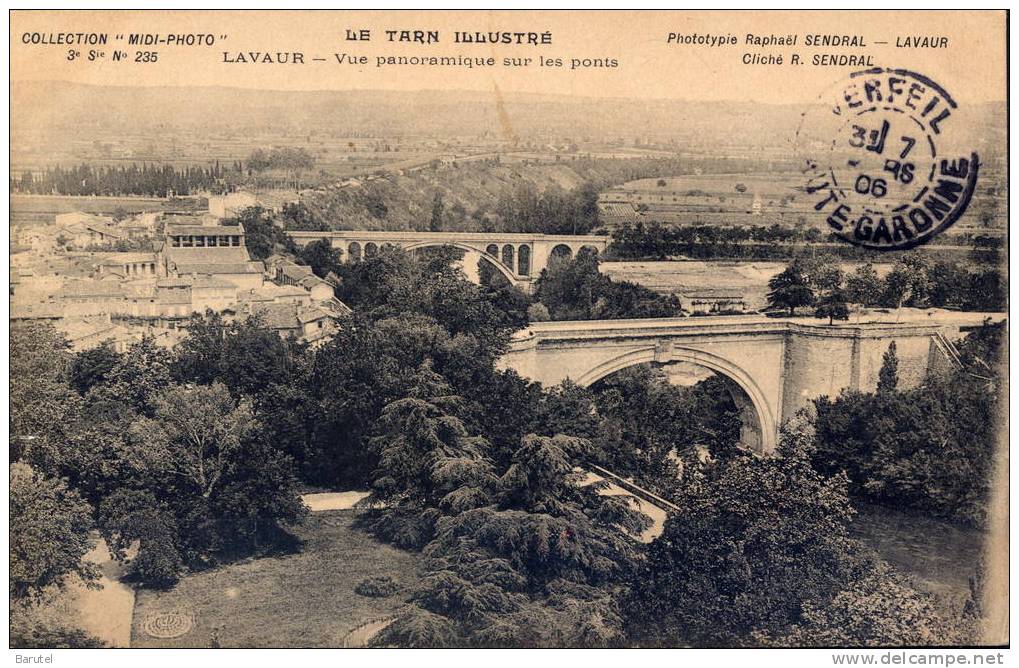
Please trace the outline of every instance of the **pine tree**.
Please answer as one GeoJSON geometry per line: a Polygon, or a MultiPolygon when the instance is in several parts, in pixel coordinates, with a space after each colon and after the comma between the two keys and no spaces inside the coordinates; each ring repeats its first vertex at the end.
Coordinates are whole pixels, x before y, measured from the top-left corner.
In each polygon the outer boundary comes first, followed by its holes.
{"type": "Polygon", "coordinates": [[[896,352],[896,345],[893,340],[889,345],[887,352],[883,356],[877,387],[878,394],[896,391],[898,380],[898,360],[896,352]]]}
{"type": "Polygon", "coordinates": [[[404,548],[419,548],[432,539],[438,508],[455,514],[487,504],[491,489],[496,482],[487,456],[488,444],[483,438],[469,436],[459,416],[463,409],[463,398],[454,394],[446,381],[432,369],[431,361],[427,360],[419,367],[406,397],[387,404],[377,425],[378,435],[372,440],[379,457],[379,468],[373,475],[372,492],[363,505],[370,508],[381,508],[377,522],[368,521],[377,535],[404,548]]]}
{"type": "Polygon", "coordinates": [[[430,224],[430,231],[435,232],[442,231],[443,225],[444,207],[444,203],[442,195],[440,192],[436,192],[434,196],[433,200],[430,224]]]}
{"type": "Polygon", "coordinates": [[[815,296],[806,277],[798,264],[794,262],[787,267],[784,271],[775,276],[769,281],[768,306],[772,308],[781,308],[788,309],[789,315],[793,315],[796,307],[807,306],[813,303],[815,296]]]}

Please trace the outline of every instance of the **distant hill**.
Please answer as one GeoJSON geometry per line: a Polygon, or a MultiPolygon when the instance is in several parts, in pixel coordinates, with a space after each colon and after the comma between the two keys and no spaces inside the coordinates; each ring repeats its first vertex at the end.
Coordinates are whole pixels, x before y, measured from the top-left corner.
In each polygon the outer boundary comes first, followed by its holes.
{"type": "Polygon", "coordinates": [[[505,115],[501,121],[496,93],[432,91],[402,92],[376,91],[262,91],[216,87],[101,87],[63,82],[14,82],[11,87],[14,131],[40,129],[124,131],[134,133],[144,129],[188,128],[288,128],[296,132],[326,128],[377,134],[433,134],[442,136],[477,135],[487,132],[497,135],[583,135],[668,136],[696,138],[705,143],[758,142],[764,127],[783,135],[794,130],[801,110],[793,105],[766,105],[751,103],[653,101],[612,98],[589,98],[504,92],[500,94],[505,115]]]}
{"type": "MultiPolygon", "coordinates": [[[[303,133],[310,132],[360,133],[374,135],[492,136],[496,138],[556,136],[598,140],[609,136],[669,138],[686,145],[709,148],[740,147],[750,153],[762,147],[784,148],[795,134],[805,105],[773,105],[749,102],[704,102],[575,97],[571,96],[465,91],[275,91],[217,87],[103,87],[55,81],[12,83],[12,137],[34,132],[61,133],[78,142],[92,135],[162,133],[178,129],[200,134],[228,131],[303,133]]],[[[978,142],[1005,137],[1005,107],[1002,103],[963,108],[969,122],[958,128],[978,142]]]]}
{"type": "MultiPolygon", "coordinates": [[[[613,147],[650,143],[683,154],[685,162],[669,175],[700,172],[769,173],[793,160],[789,150],[807,106],[738,102],[702,102],[461,91],[277,91],[211,87],[102,87],[62,82],[16,82],[11,85],[12,160],[20,164],[75,163],[98,153],[87,146],[133,136],[129,160],[166,160],[167,152],[146,151],[144,144],[187,143],[187,153],[179,152],[179,162],[246,158],[253,148],[300,142],[304,147],[321,148],[317,186],[352,174],[363,175],[394,160],[394,154],[363,152],[349,155],[333,147],[326,154],[323,142],[346,142],[345,137],[420,138],[414,150],[395,159],[418,163],[462,146],[492,146],[517,139],[537,146],[565,140],[583,145],[614,141],[613,147]]],[[[518,184],[531,184],[538,193],[555,184],[567,191],[586,181],[610,186],[645,175],[624,174],[617,165],[625,160],[607,160],[596,166],[572,161],[583,149],[560,164],[462,164],[450,169],[400,170],[394,164],[387,177],[340,188],[324,188],[303,198],[330,225],[395,229],[427,226],[436,193],[442,196],[449,225],[477,227],[518,184]]],[[[961,107],[953,131],[954,140],[982,154],[982,187],[1004,183],[1005,105],[1000,103],[961,107]]]]}
{"type": "MultiPolygon", "coordinates": [[[[440,202],[442,229],[449,231],[479,231],[484,230],[541,231],[537,228],[528,229],[521,219],[522,210],[541,210],[536,200],[542,193],[557,192],[563,200],[573,201],[571,193],[586,183],[599,187],[612,183],[623,182],[637,173],[657,168],[667,172],[676,169],[679,161],[591,160],[576,160],[551,164],[496,163],[490,161],[431,167],[404,174],[388,173],[384,176],[350,182],[343,186],[304,192],[301,200],[311,211],[314,218],[335,229],[428,230],[436,203],[440,202]]],[[[564,206],[561,199],[559,204],[548,203],[547,217],[555,215],[551,208],[562,210],[564,206]]],[[[588,223],[592,221],[592,213],[583,219],[588,223]]]]}

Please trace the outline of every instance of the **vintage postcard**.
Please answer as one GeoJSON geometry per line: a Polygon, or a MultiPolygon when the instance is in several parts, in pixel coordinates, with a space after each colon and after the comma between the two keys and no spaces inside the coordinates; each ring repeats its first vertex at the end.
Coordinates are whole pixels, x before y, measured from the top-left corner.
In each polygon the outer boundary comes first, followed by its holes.
{"type": "Polygon", "coordinates": [[[783,666],[809,656],[799,648],[829,648],[824,663],[1001,664],[1008,652],[1008,11],[895,11],[302,11],[22,10],[10,12],[9,265],[9,647],[18,662],[52,662],[48,649],[74,648],[783,648],[783,666]]]}

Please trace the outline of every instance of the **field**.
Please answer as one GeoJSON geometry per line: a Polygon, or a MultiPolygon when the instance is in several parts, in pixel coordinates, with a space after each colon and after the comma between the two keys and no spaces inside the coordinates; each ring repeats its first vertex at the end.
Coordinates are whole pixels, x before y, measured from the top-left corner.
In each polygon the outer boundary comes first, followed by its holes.
{"type": "MultiPolygon", "coordinates": [[[[223,647],[340,647],[348,633],[365,622],[387,617],[399,608],[416,581],[418,556],[380,543],[352,527],[355,516],[352,511],[329,511],[312,514],[296,532],[305,545],[299,553],[280,557],[253,559],[187,576],[169,592],[138,590],[131,636],[131,647],[210,647],[215,636],[223,647]],[[177,610],[193,616],[194,628],[176,639],[157,639],[143,631],[150,616],[177,610]],[[401,585],[398,592],[386,598],[366,598],[352,591],[363,578],[388,574],[401,585]]],[[[968,578],[972,575],[981,550],[982,533],[917,515],[864,506],[853,523],[852,532],[898,569],[914,577],[919,587],[936,595],[946,610],[958,609],[968,597],[968,578]]]]}
{"type": "Polygon", "coordinates": [[[802,192],[802,175],[798,172],[776,172],[761,173],[707,174],[693,174],[656,179],[652,178],[632,181],[603,193],[601,198],[605,201],[624,201],[646,210],[645,214],[649,219],[665,223],[721,225],[758,225],[769,226],[776,223],[787,227],[805,226],[814,223],[816,216],[812,215],[813,200],[802,192]]]}
{"type": "MultiPolygon", "coordinates": [[[[605,262],[600,265],[601,271],[615,280],[631,281],[663,293],[682,295],[691,292],[702,292],[707,289],[739,292],[743,294],[748,310],[756,310],[765,307],[768,280],[785,269],[787,262],[717,261],[650,262],[605,262]]],[[[874,264],[879,277],[891,272],[892,264],[874,264]]],[[[843,272],[853,272],[860,263],[842,263],[843,272]]]]}
{"type": "MultiPolygon", "coordinates": [[[[714,173],[678,175],[661,179],[649,178],[631,181],[602,193],[601,200],[608,202],[625,202],[643,210],[647,220],[676,224],[735,225],[771,226],[775,223],[787,228],[808,229],[824,223],[813,208],[818,198],[806,194],[803,174],[799,171],[773,170],[748,170],[737,173],[714,173]]],[[[981,181],[966,214],[953,228],[953,234],[965,231],[980,233],[1007,229],[1007,216],[1003,188],[1006,182],[1002,173],[991,170],[981,171],[981,181]]]]}
{"type": "Polygon", "coordinates": [[[369,620],[387,616],[400,606],[416,580],[417,556],[378,542],[352,526],[355,516],[352,511],[334,511],[311,514],[295,532],[305,545],[297,554],[249,560],[187,576],[168,592],[138,591],[132,633],[132,647],[210,647],[215,629],[222,647],[340,647],[349,631],[369,620]],[[194,615],[194,629],[179,638],[157,639],[146,634],[142,627],[151,615],[173,610],[184,610],[194,615]],[[367,598],[352,591],[363,578],[388,574],[401,585],[396,594],[383,598],[367,598]]]}

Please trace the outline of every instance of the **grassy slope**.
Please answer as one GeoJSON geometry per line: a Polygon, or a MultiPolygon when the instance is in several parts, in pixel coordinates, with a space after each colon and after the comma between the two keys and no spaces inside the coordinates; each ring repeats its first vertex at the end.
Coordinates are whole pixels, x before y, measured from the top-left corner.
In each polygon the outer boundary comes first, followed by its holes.
{"type": "Polygon", "coordinates": [[[355,516],[352,511],[337,511],[312,514],[296,533],[306,543],[300,553],[279,558],[251,560],[187,576],[171,592],[138,591],[132,634],[132,647],[209,647],[213,627],[219,627],[220,644],[225,647],[340,647],[345,634],[366,620],[385,615],[400,606],[416,579],[417,556],[386,545],[351,527],[355,516]],[[195,614],[195,628],[180,638],[165,640],[148,637],[141,628],[148,614],[189,605],[195,614]],[[402,586],[394,596],[380,599],[368,598],[355,594],[352,588],[365,577],[388,574],[402,586]]]}
{"type": "MultiPolygon", "coordinates": [[[[402,176],[396,176],[370,181],[361,186],[346,187],[338,190],[310,193],[304,197],[304,203],[325,220],[342,221],[342,227],[349,229],[381,229],[385,230],[428,229],[433,199],[437,192],[442,194],[447,212],[458,202],[469,215],[479,208],[493,209],[501,193],[510,191],[519,183],[530,182],[540,191],[555,185],[570,190],[580,185],[585,177],[567,165],[490,165],[469,163],[461,166],[428,169],[402,176]],[[383,201],[388,210],[384,218],[376,218],[369,213],[368,202],[373,198],[383,201]]],[[[461,221],[465,230],[471,227],[470,221],[461,221]]]]}

